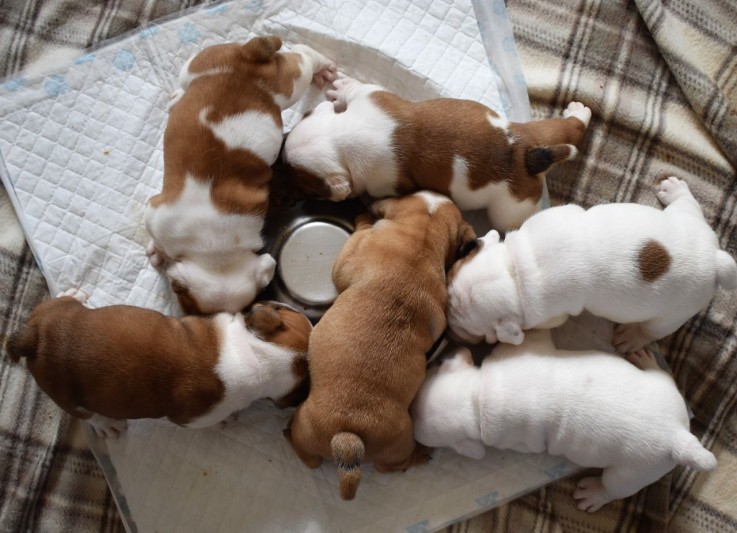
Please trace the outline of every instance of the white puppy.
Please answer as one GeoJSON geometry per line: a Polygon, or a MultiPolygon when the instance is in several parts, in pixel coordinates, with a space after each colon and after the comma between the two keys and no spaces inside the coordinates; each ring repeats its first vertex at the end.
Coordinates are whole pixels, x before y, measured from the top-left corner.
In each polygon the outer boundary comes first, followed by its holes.
{"type": "Polygon", "coordinates": [[[449,274],[449,325],[455,334],[467,341],[507,342],[518,345],[524,338],[523,329],[555,326],[585,310],[621,324],[615,329],[614,344],[619,352],[631,352],[673,332],[708,303],[720,286],[727,289],[737,288],[737,265],[730,255],[719,249],[716,236],[704,219],[701,209],[684,181],[671,177],[661,183],[658,198],[666,208],[662,210],[636,204],[612,204],[596,206],[588,210],[572,205],[550,208],[530,218],[516,231],[508,233],[504,242],[499,242],[499,233],[492,231],[478,241],[478,248],[454,266],[449,274]]]}
{"type": "Polygon", "coordinates": [[[480,459],[485,453],[485,445],[531,453],[548,452],[552,455],[562,455],[580,466],[604,468],[602,476],[581,479],[574,494],[580,509],[593,512],[611,500],[627,497],[666,474],[678,464],[690,466],[699,471],[714,469],[717,459],[690,433],[686,406],[670,375],[659,368],[651,352],[641,350],[628,356],[634,366],[619,356],[592,350],[579,352],[556,350],[547,330],[529,332],[526,342],[522,346],[498,345],[480,368],[474,367],[469,350],[463,347],[452,357],[430,371],[411,408],[416,441],[427,446],[449,447],[466,456],[480,459]]]}

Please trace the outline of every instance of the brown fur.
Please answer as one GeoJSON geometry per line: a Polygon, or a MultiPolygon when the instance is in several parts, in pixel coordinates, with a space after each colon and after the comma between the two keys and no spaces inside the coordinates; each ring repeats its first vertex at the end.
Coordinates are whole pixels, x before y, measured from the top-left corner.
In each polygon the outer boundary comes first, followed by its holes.
{"type": "MultiPolygon", "coordinates": [[[[211,317],[186,317],[178,319],[147,309],[122,305],[89,310],[71,296],[43,301],[33,312],[24,326],[8,338],[8,350],[11,360],[16,361],[25,356],[28,369],[42,390],[66,412],[80,418],[88,418],[93,412],[115,419],[153,418],[167,417],[175,423],[184,424],[204,414],[223,398],[225,388],[213,370],[218,361],[220,341],[211,317]]],[[[300,353],[306,352],[311,325],[306,318],[296,312],[273,308],[270,312],[285,318],[278,326],[279,333],[259,330],[258,325],[248,328],[266,340],[286,346],[300,353]]]]}
{"type": "Polygon", "coordinates": [[[324,458],[335,458],[338,463],[342,497],[352,497],[361,474],[350,466],[359,460],[358,439],[363,447],[366,459],[374,462],[375,468],[383,472],[402,470],[428,460],[430,450],[415,444],[408,408],[425,375],[425,354],[446,327],[445,316],[446,295],[445,273],[463,243],[476,237],[469,224],[463,222],[456,206],[450,202],[440,205],[434,215],[429,215],[423,199],[414,196],[375,202],[372,209],[379,219],[376,223],[367,215],[357,218],[356,229],[335,262],[332,276],[340,295],[315,328],[310,340],[309,360],[311,388],[308,398],[296,411],[290,429],[285,432],[297,454],[310,467],[318,467],[324,458]]]}
{"type": "MultiPolygon", "coordinates": [[[[504,181],[508,183],[512,195],[520,201],[528,199],[538,201],[542,195],[544,174],[551,165],[569,158],[573,155],[568,145],[580,145],[586,126],[575,117],[539,120],[527,123],[509,123],[508,134],[488,122],[487,115],[499,117],[494,111],[479,103],[467,100],[445,98],[413,102],[386,91],[381,91],[370,94],[372,101],[399,124],[393,135],[391,148],[398,162],[400,176],[394,190],[399,195],[419,190],[430,190],[449,196],[455,155],[462,157],[468,164],[470,188],[476,191],[490,183],[504,181]]],[[[318,176],[303,168],[290,167],[292,181],[306,193],[320,197],[330,197],[330,188],[325,185],[326,176],[318,176]]]]}
{"type": "Polygon", "coordinates": [[[659,242],[655,240],[648,240],[642,247],[638,254],[638,265],[641,277],[647,282],[653,282],[662,276],[668,271],[671,261],[671,256],[665,247],[659,242]]]}
{"type": "Polygon", "coordinates": [[[244,149],[231,150],[206,127],[199,122],[199,113],[204,107],[211,106],[208,121],[217,123],[229,116],[253,110],[271,114],[277,127],[282,128],[281,111],[270,92],[291,96],[294,81],[301,73],[298,55],[286,53],[277,54],[282,42],[277,36],[255,38],[244,44],[225,44],[208,47],[198,54],[190,64],[189,71],[195,73],[217,68],[228,68],[230,72],[202,77],[193,80],[180,100],[172,107],[164,136],[164,183],[162,192],[150,199],[152,207],[176,201],[183,189],[187,172],[199,180],[213,180],[211,195],[213,205],[223,213],[265,215],[268,205],[268,183],[271,177],[270,165],[251,151],[244,149]]]}

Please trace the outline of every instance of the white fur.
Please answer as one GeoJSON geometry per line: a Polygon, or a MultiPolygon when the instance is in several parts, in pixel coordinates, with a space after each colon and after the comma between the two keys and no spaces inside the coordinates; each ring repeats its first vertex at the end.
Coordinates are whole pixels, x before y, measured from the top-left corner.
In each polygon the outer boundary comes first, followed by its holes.
{"type": "Polygon", "coordinates": [[[734,268],[734,260],[719,251],[716,236],[704,219],[699,206],[684,183],[674,178],[662,184],[660,198],[667,206],[663,211],[638,204],[612,204],[596,206],[588,210],[572,205],[550,208],[530,218],[516,231],[508,233],[504,242],[499,242],[499,234],[493,231],[488,234],[480,251],[459,269],[449,286],[448,323],[457,335],[469,340],[485,337],[488,341],[521,342],[524,336],[521,330],[538,327],[560,317],[578,315],[585,309],[596,315],[624,324],[635,324],[618,330],[613,341],[620,351],[632,351],[673,332],[709,302],[720,283],[729,286],[730,268],[734,268]],[[670,268],[652,283],[641,278],[637,256],[645,242],[652,239],[662,244],[671,256],[670,268]]]}
{"type": "Polygon", "coordinates": [[[273,276],[275,265],[273,258],[267,254],[259,256],[254,253],[264,245],[260,234],[263,224],[263,217],[247,215],[224,214],[215,209],[210,199],[210,183],[201,181],[187,174],[182,192],[177,201],[154,208],[147,204],[145,215],[146,227],[154,242],[152,260],[159,254],[166,259],[167,274],[189,288],[191,293],[204,308],[203,312],[225,310],[231,312],[239,311],[253,300],[258,292],[270,282],[273,276]]]}
{"type": "Polygon", "coordinates": [[[579,508],[593,512],[610,500],[629,496],[667,473],[677,464],[687,464],[701,470],[712,470],[716,463],[714,456],[702,447],[690,432],[686,405],[669,374],[657,368],[639,369],[618,356],[592,350],[579,352],[555,350],[548,332],[530,333],[522,346],[499,345],[479,368],[473,366],[468,350],[463,348],[456,355],[430,371],[411,408],[416,440],[424,445],[438,447],[448,446],[465,455],[477,458],[484,457],[484,446],[534,453],[546,451],[553,455],[562,455],[580,466],[604,468],[601,480],[584,480],[575,497],[581,500],[579,508]]]}
{"type": "Polygon", "coordinates": [[[228,116],[216,123],[209,121],[208,117],[213,108],[212,106],[207,106],[200,110],[199,117],[200,123],[211,130],[216,138],[222,141],[230,150],[249,150],[271,166],[276,160],[282,143],[282,130],[281,125],[276,124],[272,114],[252,110],[228,116]]]}
{"type": "Polygon", "coordinates": [[[225,389],[224,398],[207,413],[187,424],[191,428],[200,428],[214,425],[227,419],[232,413],[246,408],[254,401],[261,398],[270,398],[277,399],[286,395],[297,385],[297,379],[291,370],[295,355],[294,351],[282,346],[263,341],[247,329],[242,315],[238,314],[220,313],[214,319],[219,334],[220,350],[218,362],[214,370],[225,389]]]}
{"type": "Polygon", "coordinates": [[[427,205],[429,214],[434,214],[441,205],[452,201],[448,197],[435,193],[428,191],[420,191],[414,195],[423,199],[427,205]]]}

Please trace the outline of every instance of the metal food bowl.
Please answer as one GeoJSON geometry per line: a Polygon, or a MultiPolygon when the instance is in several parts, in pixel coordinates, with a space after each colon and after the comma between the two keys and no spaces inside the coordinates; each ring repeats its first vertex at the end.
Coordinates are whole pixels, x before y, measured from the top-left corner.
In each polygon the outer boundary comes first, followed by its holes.
{"type": "Polygon", "coordinates": [[[263,291],[259,298],[281,301],[304,313],[313,323],[317,322],[337,297],[337,291],[332,281],[332,268],[335,260],[353,231],[355,217],[367,209],[358,199],[337,203],[324,200],[309,199],[300,201],[290,207],[274,209],[268,216],[263,232],[265,243],[264,251],[270,253],[277,262],[276,272],[272,281],[263,291]]]}

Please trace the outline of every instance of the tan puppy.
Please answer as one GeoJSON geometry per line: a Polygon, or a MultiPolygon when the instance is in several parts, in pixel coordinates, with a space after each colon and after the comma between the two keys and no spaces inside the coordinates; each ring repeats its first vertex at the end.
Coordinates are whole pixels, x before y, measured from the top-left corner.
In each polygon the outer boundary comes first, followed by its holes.
{"type": "Polygon", "coordinates": [[[232,43],[207,47],[185,64],[179,76],[180,90],[175,98],[164,137],[164,180],[162,192],[149,199],[145,215],[146,227],[152,239],[146,250],[152,265],[164,269],[184,311],[188,313],[237,312],[252,302],[256,295],[273,278],[275,262],[269,254],[257,255],[263,244],[261,233],[268,204],[268,186],[272,173],[270,166],[276,159],[282,143],[282,110],[291,105],[306,92],[311,82],[321,86],[335,78],[336,66],[332,61],[307,46],[295,45],[289,53],[279,53],[282,43],[277,36],[255,38],[244,44],[232,43]]]}
{"type": "Polygon", "coordinates": [[[415,102],[403,99],[377,85],[364,84],[349,77],[335,81],[335,89],[326,93],[334,102],[322,103],[292,130],[285,143],[283,157],[291,170],[295,185],[308,193],[336,201],[366,193],[373,197],[396,196],[419,190],[431,190],[448,196],[463,210],[486,209],[492,226],[502,232],[515,228],[538,209],[543,189],[543,175],[554,163],[574,157],[591,117],[591,110],[578,102],[571,102],[561,118],[541,120],[524,123],[510,123],[482,104],[467,100],[444,98],[415,102]]]}
{"type": "Polygon", "coordinates": [[[311,390],[307,399],[296,411],[286,435],[300,459],[311,468],[318,468],[324,458],[333,458],[337,463],[341,497],[348,500],[354,498],[360,478],[361,459],[372,460],[377,471],[384,472],[403,470],[429,460],[429,449],[416,445],[408,409],[425,375],[425,354],[445,329],[446,283],[445,274],[464,243],[474,239],[473,228],[463,221],[459,209],[447,198],[433,193],[421,192],[406,197],[375,202],[370,210],[380,219],[375,223],[366,215],[357,218],[356,229],[335,262],[332,277],[340,295],[315,328],[310,341],[309,358],[311,390]]]}
{"type": "Polygon", "coordinates": [[[109,436],[124,430],[126,419],[166,417],[178,424],[195,428],[216,424],[259,398],[270,398],[282,407],[304,398],[307,372],[306,355],[312,325],[304,316],[286,306],[272,302],[255,304],[247,314],[223,313],[209,317],[171,318],[149,309],[120,305],[88,310],[83,304],[86,295],[71,289],[58,298],[45,301],[35,308],[25,325],[8,338],[6,348],[11,360],[17,363],[22,357],[41,389],[68,414],[89,421],[99,435],[109,436]]]}

